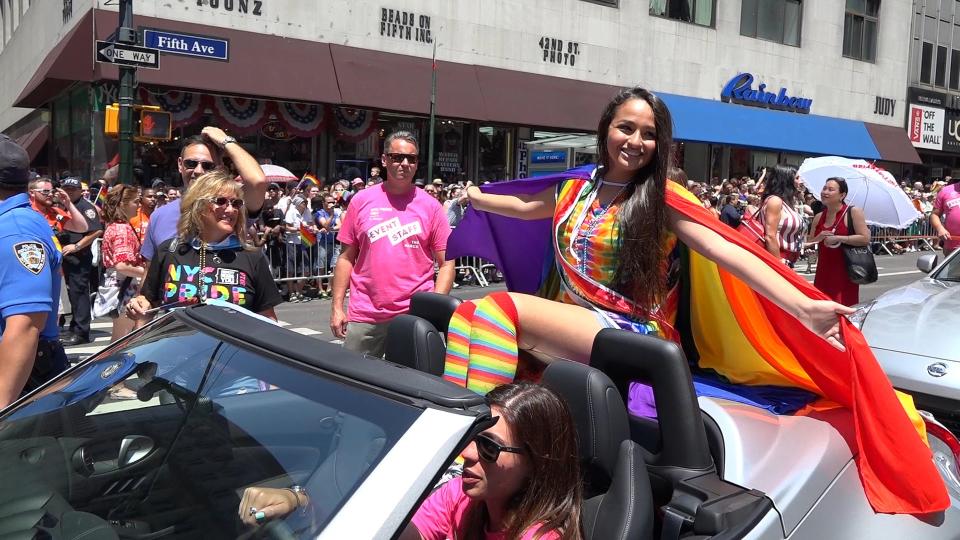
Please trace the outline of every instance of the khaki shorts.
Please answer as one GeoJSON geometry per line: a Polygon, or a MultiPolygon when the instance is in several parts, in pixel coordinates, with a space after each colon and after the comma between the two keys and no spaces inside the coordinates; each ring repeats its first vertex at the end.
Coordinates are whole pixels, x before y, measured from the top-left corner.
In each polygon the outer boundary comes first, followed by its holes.
{"type": "Polygon", "coordinates": [[[374,323],[348,322],[344,346],[347,349],[379,358],[384,356],[387,331],[390,321],[382,323],[374,323]]]}

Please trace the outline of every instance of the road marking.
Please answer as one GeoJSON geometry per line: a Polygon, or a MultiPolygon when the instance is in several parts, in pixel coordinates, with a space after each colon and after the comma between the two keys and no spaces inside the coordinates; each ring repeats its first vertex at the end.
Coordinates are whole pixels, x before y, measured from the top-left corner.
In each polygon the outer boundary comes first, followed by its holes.
{"type": "Polygon", "coordinates": [[[330,340],[330,343],[338,345],[341,345],[345,342],[341,339],[332,339],[334,340],[330,340]]]}
{"type": "Polygon", "coordinates": [[[300,334],[309,336],[322,334],[323,332],[308,328],[291,328],[289,329],[300,334]]]}
{"type": "Polygon", "coordinates": [[[102,322],[93,322],[89,325],[91,329],[100,330],[112,330],[113,325],[112,321],[106,321],[102,322]]]}
{"type": "Polygon", "coordinates": [[[87,354],[91,355],[96,353],[100,351],[105,348],[109,344],[105,343],[100,345],[96,344],[92,344],[83,346],[77,346],[65,348],[65,352],[68,354],[87,354]]]}
{"type": "Polygon", "coordinates": [[[879,277],[891,276],[906,275],[910,274],[923,273],[919,270],[913,270],[909,271],[906,271],[886,273],[878,274],[879,277]]]}
{"type": "Polygon", "coordinates": [[[290,323],[283,321],[279,320],[278,319],[277,324],[282,327],[286,327],[290,326],[290,323]]]}

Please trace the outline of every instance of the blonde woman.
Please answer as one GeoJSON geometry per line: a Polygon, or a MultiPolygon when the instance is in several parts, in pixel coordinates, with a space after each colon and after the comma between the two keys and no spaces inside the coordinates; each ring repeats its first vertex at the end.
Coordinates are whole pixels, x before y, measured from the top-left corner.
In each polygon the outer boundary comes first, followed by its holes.
{"type": "Polygon", "coordinates": [[[197,301],[216,300],[229,302],[276,320],[274,309],[282,300],[263,253],[248,241],[245,226],[244,201],[242,187],[232,176],[221,171],[215,171],[203,175],[196,179],[182,198],[177,237],[159,245],[156,256],[152,260],[140,294],[129,302],[129,311],[132,317],[142,318],[147,310],[166,305],[197,301]]]}
{"type": "Polygon", "coordinates": [[[128,185],[117,185],[109,190],[103,209],[103,220],[107,224],[104,234],[101,247],[104,266],[104,289],[117,289],[118,308],[109,313],[113,321],[111,341],[115,341],[130,332],[134,326],[134,322],[130,318],[121,316],[125,305],[136,292],[146,270],[144,261],[140,255],[140,243],[139,236],[130,223],[130,218],[137,215],[140,203],[140,192],[137,187],[128,185]]]}

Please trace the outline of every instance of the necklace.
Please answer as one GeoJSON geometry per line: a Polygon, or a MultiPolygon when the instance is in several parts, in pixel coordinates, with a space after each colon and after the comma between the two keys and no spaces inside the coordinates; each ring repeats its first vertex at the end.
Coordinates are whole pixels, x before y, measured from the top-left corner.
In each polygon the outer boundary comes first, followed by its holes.
{"type": "Polygon", "coordinates": [[[631,184],[631,182],[627,182],[621,183],[613,182],[603,179],[600,180],[601,183],[613,186],[621,187],[622,188],[627,186],[631,184]]]}
{"type": "Polygon", "coordinates": [[[206,251],[207,243],[202,241],[201,240],[200,255],[200,267],[198,273],[198,285],[197,283],[198,296],[201,303],[205,301],[204,282],[206,262],[206,251]]]}

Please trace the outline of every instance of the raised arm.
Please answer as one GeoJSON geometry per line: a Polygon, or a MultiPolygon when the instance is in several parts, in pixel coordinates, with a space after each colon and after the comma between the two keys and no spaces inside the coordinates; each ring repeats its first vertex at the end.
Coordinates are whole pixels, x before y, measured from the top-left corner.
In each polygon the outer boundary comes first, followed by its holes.
{"type": "Polygon", "coordinates": [[[825,339],[840,350],[844,349],[839,340],[839,315],[850,314],[855,310],[831,301],[810,299],[760,259],[738,246],[727,241],[723,237],[706,227],[670,209],[669,217],[672,230],[685,245],[711,260],[743,281],[754,290],[797,318],[808,328],[825,339]]]}
{"type": "Polygon", "coordinates": [[[510,217],[528,220],[546,219],[553,217],[555,206],[555,189],[551,187],[537,193],[533,194],[503,195],[484,193],[476,186],[469,186],[466,192],[469,201],[476,209],[510,217]]]}

